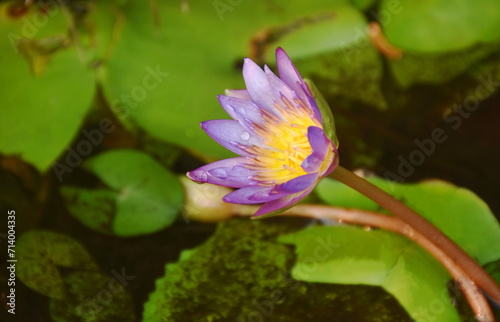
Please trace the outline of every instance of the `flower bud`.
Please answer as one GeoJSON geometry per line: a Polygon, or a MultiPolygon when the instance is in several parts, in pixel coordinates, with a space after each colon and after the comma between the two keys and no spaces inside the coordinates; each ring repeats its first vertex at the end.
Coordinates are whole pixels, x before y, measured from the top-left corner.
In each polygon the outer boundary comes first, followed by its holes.
{"type": "Polygon", "coordinates": [[[185,194],[185,200],[183,212],[189,219],[202,222],[217,222],[228,219],[232,216],[233,209],[233,205],[222,201],[222,197],[231,192],[232,190],[226,187],[207,184],[199,184],[190,180],[184,176],[180,176],[180,180],[184,188],[185,194]]]}

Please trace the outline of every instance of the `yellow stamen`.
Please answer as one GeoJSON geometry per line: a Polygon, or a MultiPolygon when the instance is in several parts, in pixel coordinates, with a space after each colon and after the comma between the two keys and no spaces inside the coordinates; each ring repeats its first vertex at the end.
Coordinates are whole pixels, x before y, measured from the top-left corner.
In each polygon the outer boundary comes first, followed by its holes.
{"type": "MultiPolygon", "coordinates": [[[[246,150],[256,157],[250,157],[247,168],[257,172],[253,178],[261,185],[265,186],[269,186],[283,183],[308,173],[301,166],[304,160],[313,152],[307,136],[307,131],[310,126],[323,127],[313,114],[305,103],[299,99],[290,100],[283,96],[280,102],[275,102],[274,107],[280,115],[280,118],[263,109],[261,112],[263,124],[253,124],[254,132],[264,139],[265,145],[271,149],[254,146],[246,150]]],[[[320,171],[325,171],[329,163],[333,157],[333,151],[329,151],[328,155],[324,163],[321,167],[320,171]]]]}

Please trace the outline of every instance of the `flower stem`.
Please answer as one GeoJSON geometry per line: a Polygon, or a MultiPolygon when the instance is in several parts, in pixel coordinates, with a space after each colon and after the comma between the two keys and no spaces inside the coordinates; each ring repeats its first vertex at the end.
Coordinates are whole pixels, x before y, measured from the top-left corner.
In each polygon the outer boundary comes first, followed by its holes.
{"type": "Polygon", "coordinates": [[[464,270],[468,276],[496,302],[500,304],[500,287],[495,281],[479,264],[442,232],[419,214],[404,204],[373,184],[342,167],[338,166],[329,176],[356,190],[371,199],[403,221],[425,238],[434,244],[450,257],[453,262],[464,270]]]}
{"type": "Polygon", "coordinates": [[[438,247],[413,229],[406,223],[400,219],[395,217],[356,209],[345,209],[319,205],[298,205],[282,213],[285,215],[313,218],[322,220],[326,219],[330,219],[352,224],[363,225],[380,228],[398,233],[412,240],[428,251],[437,260],[445,267],[461,289],[464,296],[467,300],[478,321],[494,321],[493,314],[483,293],[478,290],[477,286],[462,268],[454,262],[438,247]]]}

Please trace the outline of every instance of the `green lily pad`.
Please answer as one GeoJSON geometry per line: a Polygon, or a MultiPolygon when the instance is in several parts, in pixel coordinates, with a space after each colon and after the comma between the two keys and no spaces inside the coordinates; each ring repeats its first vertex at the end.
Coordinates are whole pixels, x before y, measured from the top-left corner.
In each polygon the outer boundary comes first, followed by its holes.
{"type": "MultiPolygon", "coordinates": [[[[500,225],[486,204],[476,195],[470,191],[439,180],[426,181],[416,184],[401,184],[378,178],[372,178],[368,180],[402,201],[433,223],[471,255],[477,259],[480,264],[485,264],[500,258],[500,225]]],[[[374,211],[380,210],[379,206],[375,203],[351,188],[329,178],[320,181],[316,190],[320,198],[330,205],[374,211]]]]}
{"type": "Polygon", "coordinates": [[[352,5],[345,3],[339,3],[329,11],[310,19],[297,18],[294,22],[269,28],[266,40],[261,40],[263,46],[266,50],[262,55],[265,63],[274,65],[274,48],[279,47],[285,48],[303,77],[309,77],[313,80],[325,97],[334,101],[338,101],[340,96],[351,101],[359,101],[383,110],[387,106],[379,85],[383,74],[382,59],[368,37],[367,32],[368,22],[364,15],[352,5]]]}
{"type": "Polygon", "coordinates": [[[96,272],[73,272],[64,277],[63,281],[68,291],[68,296],[63,300],[55,299],[51,299],[50,304],[50,314],[53,320],[59,322],[73,321],[92,322],[121,321],[125,322],[132,321],[136,321],[133,306],[132,298],[120,280],[114,276],[110,277],[96,272]]]}
{"type": "Polygon", "coordinates": [[[405,53],[401,59],[388,61],[389,67],[395,79],[401,87],[407,88],[415,84],[423,83],[437,85],[443,84],[466,72],[471,68],[489,57],[490,54],[498,51],[500,44],[498,42],[475,46],[459,51],[450,51],[442,53],[423,53],[409,52],[405,53]]]}
{"type": "MultiPolygon", "coordinates": [[[[333,5],[331,1],[321,0],[304,3],[298,2],[292,6],[281,0],[271,3],[264,1],[235,4],[216,1],[212,2],[189,3],[183,10],[178,2],[157,2],[153,9],[148,2],[130,2],[116,9],[124,18],[123,23],[118,26],[116,40],[109,52],[109,56],[101,67],[99,73],[104,95],[117,116],[124,122],[138,125],[152,135],[163,140],[196,150],[210,156],[220,158],[233,155],[215,142],[199,128],[199,122],[211,119],[228,118],[215,98],[227,88],[244,88],[240,64],[243,57],[252,55],[248,49],[252,40],[270,28],[278,26],[293,26],[304,20],[313,20],[317,17],[339,13],[336,19],[344,19],[343,12],[350,13],[353,23],[366,23],[362,15],[353,8],[346,5],[347,1],[339,1],[333,5]]],[[[342,30],[344,42],[351,41],[355,31],[347,27],[342,30]]],[[[323,38],[330,39],[334,30],[330,27],[321,29],[323,38]]],[[[300,37],[286,45],[297,49],[300,37]]],[[[299,28],[286,35],[291,37],[295,32],[301,33],[303,29],[299,28]]],[[[336,44],[335,40],[328,44],[336,44]]],[[[313,25],[319,28],[319,23],[313,25]]],[[[325,48],[315,48],[320,51],[325,48]]]]}
{"type": "Polygon", "coordinates": [[[365,10],[372,7],[378,0],[351,0],[352,3],[358,8],[362,10],[365,10]]]}
{"type": "Polygon", "coordinates": [[[87,251],[80,243],[69,237],[55,232],[36,230],[22,235],[19,239],[17,245],[17,277],[26,285],[30,288],[48,297],[61,300],[65,299],[67,292],[58,267],[72,268],[82,270],[97,271],[98,267],[87,251]]]}
{"type": "Polygon", "coordinates": [[[116,201],[118,197],[118,192],[106,189],[96,189],[94,190],[70,186],[64,186],[60,188],[61,194],[65,200],[66,207],[68,208],[70,214],[78,220],[84,225],[96,231],[107,234],[112,235],[114,234],[112,228],[114,215],[116,211],[116,201]]]}
{"type": "Polygon", "coordinates": [[[18,155],[41,171],[47,170],[74,138],[92,102],[95,90],[95,84],[93,72],[68,35],[69,27],[64,14],[58,5],[45,12],[33,5],[29,11],[21,17],[10,17],[7,13],[7,9],[13,2],[0,4],[0,33],[7,36],[0,39],[0,51],[3,55],[0,59],[0,82],[4,85],[0,101],[0,105],[9,111],[0,117],[0,153],[7,155],[18,155]]]}
{"type": "Polygon", "coordinates": [[[497,15],[500,10],[500,2],[493,0],[480,0],[472,2],[463,0],[402,1],[396,7],[394,0],[383,0],[380,5],[379,20],[389,41],[396,46],[409,51],[435,53],[465,49],[479,43],[494,41],[500,39],[500,20],[497,15]]]}
{"type": "Polygon", "coordinates": [[[450,277],[440,263],[419,246],[406,239],[391,232],[381,231],[372,231],[368,232],[358,228],[350,227],[315,227],[282,237],[280,241],[295,245],[298,258],[291,275],[296,279],[308,282],[375,285],[383,287],[387,291],[395,296],[401,304],[415,321],[424,321],[426,312],[431,311],[432,316],[439,321],[460,321],[459,315],[451,302],[446,285],[450,277]]]}
{"type": "Polygon", "coordinates": [[[74,204],[69,207],[71,213],[83,223],[96,230],[107,232],[110,224],[112,233],[121,236],[131,236],[155,232],[171,225],[176,218],[182,206],[183,198],[182,186],[175,175],[163,167],[146,154],[132,150],[113,150],[99,155],[87,161],[84,165],[102,180],[111,190],[105,191],[101,190],[89,191],[83,189],[73,190],[69,189],[63,190],[68,202],[73,200],[74,204]],[[111,213],[114,209],[114,215],[110,223],[111,213]],[[110,198],[114,198],[114,206],[111,202],[110,198]]]}

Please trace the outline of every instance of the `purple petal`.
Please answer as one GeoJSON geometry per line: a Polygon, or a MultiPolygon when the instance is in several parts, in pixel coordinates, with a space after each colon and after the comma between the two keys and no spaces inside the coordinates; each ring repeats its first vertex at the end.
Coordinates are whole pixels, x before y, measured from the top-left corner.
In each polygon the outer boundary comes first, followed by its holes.
{"type": "Polygon", "coordinates": [[[321,114],[313,97],[312,98],[312,94],[307,85],[287,54],[282,48],[276,48],[276,57],[277,67],[279,75],[283,82],[289,86],[303,102],[309,106],[314,115],[320,122],[322,121],[321,114]]]}
{"type": "Polygon", "coordinates": [[[238,98],[246,100],[251,100],[250,96],[247,90],[245,89],[237,89],[239,90],[231,89],[226,89],[225,91],[225,95],[232,97],[238,98]]]}
{"type": "Polygon", "coordinates": [[[273,187],[266,187],[256,185],[252,186],[247,186],[232,192],[223,197],[223,201],[230,203],[243,204],[256,204],[263,203],[274,200],[278,199],[284,196],[286,194],[274,192],[273,187]]]}
{"type": "Polygon", "coordinates": [[[245,128],[250,129],[252,123],[257,123],[262,124],[262,117],[257,106],[253,102],[229,96],[219,95],[218,99],[221,105],[228,114],[234,119],[240,122],[245,128]]]}
{"type": "Polygon", "coordinates": [[[254,175],[254,172],[244,167],[247,158],[241,157],[233,158],[221,160],[211,163],[189,172],[186,174],[190,179],[197,182],[206,183],[230,187],[239,188],[250,185],[254,181],[250,178],[254,175]]]}
{"type": "Polygon", "coordinates": [[[259,107],[263,108],[277,116],[282,118],[281,114],[277,111],[273,104],[274,95],[266,75],[264,71],[255,63],[249,58],[245,58],[243,70],[243,74],[246,86],[249,94],[253,102],[259,107]]]}
{"type": "Polygon", "coordinates": [[[306,93],[308,103],[310,103],[308,105],[311,109],[313,111],[314,115],[319,122],[322,123],[322,116],[318,106],[314,97],[313,97],[311,92],[307,84],[304,84],[303,86],[306,93]]]}
{"type": "Polygon", "coordinates": [[[339,160],[338,153],[337,149],[334,144],[332,144],[333,148],[334,157],[333,162],[332,161],[328,168],[324,173],[320,173],[321,176],[324,177],[330,174],[339,164],[339,160]]]}
{"type": "Polygon", "coordinates": [[[276,200],[266,203],[260,207],[254,215],[256,217],[268,214],[279,211],[284,211],[290,208],[294,205],[299,202],[303,199],[313,190],[314,186],[302,193],[292,194],[276,200]]]}
{"type": "Polygon", "coordinates": [[[276,60],[278,72],[280,77],[286,85],[287,84],[304,102],[308,102],[306,89],[305,84],[302,77],[286,53],[282,48],[276,48],[276,60]]]}
{"type": "Polygon", "coordinates": [[[317,172],[320,168],[332,144],[321,128],[314,126],[310,126],[308,129],[308,139],[313,151],[311,155],[310,155],[302,162],[301,166],[306,172],[310,173],[317,172]]]}
{"type": "Polygon", "coordinates": [[[312,173],[297,177],[287,182],[277,186],[276,189],[277,191],[285,193],[290,194],[298,193],[308,189],[315,184],[317,180],[319,175],[316,173],[312,173]]]}
{"type": "Polygon", "coordinates": [[[317,172],[320,168],[324,160],[318,157],[313,153],[312,153],[302,162],[301,166],[306,172],[310,173],[317,172]]]}
{"type": "Polygon", "coordinates": [[[274,95],[277,102],[281,102],[282,100],[281,96],[284,96],[293,103],[294,98],[297,98],[297,96],[290,88],[290,87],[286,84],[279,78],[266,66],[265,65],[264,69],[270,85],[274,95]]]}
{"type": "Polygon", "coordinates": [[[331,142],[322,129],[318,127],[314,126],[310,126],[308,129],[308,139],[314,154],[320,159],[324,159],[331,145],[331,142]]]}
{"type": "Polygon", "coordinates": [[[210,136],[217,142],[231,151],[242,156],[252,156],[246,150],[247,147],[253,145],[262,146],[262,144],[258,137],[243,128],[239,122],[235,120],[211,120],[200,123],[202,127],[206,132],[210,136]]]}

